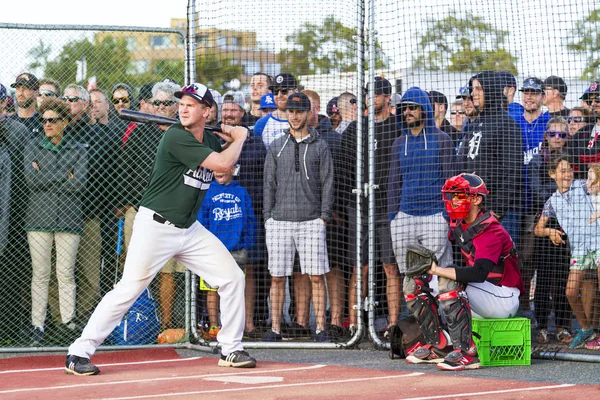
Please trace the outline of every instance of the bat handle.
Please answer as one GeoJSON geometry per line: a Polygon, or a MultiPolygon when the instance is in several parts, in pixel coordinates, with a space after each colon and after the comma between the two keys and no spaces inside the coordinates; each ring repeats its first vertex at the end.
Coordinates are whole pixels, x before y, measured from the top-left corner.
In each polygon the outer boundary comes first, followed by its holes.
{"type": "Polygon", "coordinates": [[[118,230],[117,243],[116,252],[117,256],[120,256],[122,251],[123,238],[124,230],[124,219],[119,219],[118,224],[118,230]]]}

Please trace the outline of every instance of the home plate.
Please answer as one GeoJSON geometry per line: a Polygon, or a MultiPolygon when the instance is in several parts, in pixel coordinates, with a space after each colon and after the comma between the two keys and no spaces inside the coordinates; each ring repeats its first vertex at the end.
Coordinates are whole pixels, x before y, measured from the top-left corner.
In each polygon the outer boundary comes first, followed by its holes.
{"type": "Polygon", "coordinates": [[[204,378],[204,380],[215,381],[219,381],[229,383],[252,384],[274,383],[283,381],[283,377],[253,376],[226,376],[222,377],[216,377],[204,378]]]}

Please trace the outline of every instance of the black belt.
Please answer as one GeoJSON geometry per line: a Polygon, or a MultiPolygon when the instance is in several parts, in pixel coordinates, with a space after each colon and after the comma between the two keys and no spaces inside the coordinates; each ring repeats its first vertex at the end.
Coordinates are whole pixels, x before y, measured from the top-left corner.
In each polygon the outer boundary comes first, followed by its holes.
{"type": "Polygon", "coordinates": [[[182,228],[170,222],[160,215],[156,213],[154,213],[153,216],[153,220],[161,224],[172,226],[179,228],[182,228]]]}

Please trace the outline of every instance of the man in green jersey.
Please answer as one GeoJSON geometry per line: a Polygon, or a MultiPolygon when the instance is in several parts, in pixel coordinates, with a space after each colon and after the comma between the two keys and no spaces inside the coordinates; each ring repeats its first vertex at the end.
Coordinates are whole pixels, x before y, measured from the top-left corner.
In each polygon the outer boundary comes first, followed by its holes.
{"type": "Polygon", "coordinates": [[[68,374],[83,375],[96,375],[100,370],[88,360],[97,348],[119,323],[122,317],[167,261],[171,258],[175,258],[196,274],[202,276],[211,286],[219,288],[222,328],[217,337],[221,345],[221,356],[218,366],[253,368],[257,361],[245,352],[241,343],[245,320],[244,289],[244,274],[221,241],[195,220],[198,210],[213,178],[213,172],[226,172],[236,163],[248,133],[246,127],[222,125],[222,133],[217,133],[226,143],[222,150],[217,137],[203,128],[214,101],[210,91],[202,84],[194,83],[175,93],[175,97],[179,98],[179,122],[165,132],[159,144],[149,184],[144,193],[134,224],[122,278],[112,291],[106,294],[95,310],[79,338],[69,347],[65,370],[68,374]]]}

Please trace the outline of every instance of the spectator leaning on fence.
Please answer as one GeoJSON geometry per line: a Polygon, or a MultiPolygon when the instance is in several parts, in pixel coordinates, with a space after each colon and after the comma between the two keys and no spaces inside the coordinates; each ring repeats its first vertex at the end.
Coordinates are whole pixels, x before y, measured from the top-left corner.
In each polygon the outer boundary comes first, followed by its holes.
{"type": "Polygon", "coordinates": [[[36,110],[36,100],[38,96],[39,82],[35,75],[26,72],[17,76],[16,81],[10,86],[15,89],[15,98],[18,106],[17,113],[13,115],[13,118],[27,127],[31,134],[31,138],[39,138],[42,134],[43,128],[40,123],[39,116],[36,110]]]}
{"type": "Polygon", "coordinates": [[[552,75],[546,78],[544,82],[545,99],[544,104],[548,109],[548,113],[552,116],[558,116],[567,117],[570,111],[564,104],[568,88],[564,80],[560,77],[552,75]]]}
{"type": "Polygon", "coordinates": [[[83,231],[83,208],[84,194],[87,177],[87,152],[84,146],[65,133],[71,118],[71,114],[69,105],[57,99],[47,99],[40,108],[45,133],[45,137],[31,142],[25,148],[23,160],[26,182],[30,190],[29,202],[24,223],[30,249],[33,273],[31,289],[32,303],[32,328],[31,345],[40,345],[43,341],[50,276],[53,241],[56,249],[56,272],[59,290],[60,313],[63,325],[58,328],[72,338],[77,333],[74,321],[76,314],[76,305],[75,262],[81,235],[83,231]]]}
{"type": "MultiPolygon", "coordinates": [[[[315,340],[322,342],[328,340],[325,323],[327,297],[325,283],[325,274],[329,272],[326,239],[326,223],[330,221],[333,198],[333,164],[328,146],[308,124],[310,108],[310,99],[303,93],[294,93],[288,97],[286,114],[290,119],[290,129],[284,130],[284,135],[274,140],[268,148],[264,171],[264,215],[270,271],[272,276],[271,297],[271,307],[272,329],[263,336],[263,341],[281,341],[281,320],[285,294],[285,285],[286,277],[292,274],[295,253],[298,252],[302,273],[310,276],[313,305],[316,316],[316,329],[315,340]]],[[[307,328],[309,322],[298,320],[299,324],[307,328]]]]}

